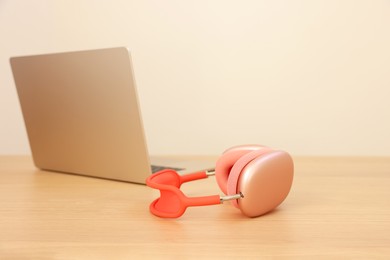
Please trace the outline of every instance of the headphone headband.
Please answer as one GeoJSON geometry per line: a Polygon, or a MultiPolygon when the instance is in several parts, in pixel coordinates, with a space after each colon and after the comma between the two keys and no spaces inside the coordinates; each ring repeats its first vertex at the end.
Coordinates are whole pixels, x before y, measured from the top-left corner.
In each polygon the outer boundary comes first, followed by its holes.
{"type": "Polygon", "coordinates": [[[214,205],[222,203],[219,195],[206,196],[200,197],[187,197],[180,189],[181,184],[195,180],[207,178],[208,176],[206,172],[199,172],[182,176],[173,170],[167,169],[151,175],[147,178],[146,183],[150,187],[160,190],[160,197],[153,201],[150,206],[150,211],[155,215],[160,216],[158,217],[173,218],[180,217],[185,211],[187,207],[192,206],[214,205]]]}

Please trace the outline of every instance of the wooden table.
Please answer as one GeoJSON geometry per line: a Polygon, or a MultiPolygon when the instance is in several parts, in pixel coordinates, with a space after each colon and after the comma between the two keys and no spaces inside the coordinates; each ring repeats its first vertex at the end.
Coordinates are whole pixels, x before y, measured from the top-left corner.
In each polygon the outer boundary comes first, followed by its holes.
{"type": "MultiPolygon", "coordinates": [[[[323,157],[295,158],[295,177],[292,190],[288,198],[278,209],[267,215],[252,219],[242,216],[239,211],[228,204],[188,209],[184,216],[178,219],[161,219],[150,214],[148,210],[149,203],[158,196],[158,192],[145,186],[86,177],[42,171],[35,169],[29,156],[0,156],[0,259],[86,259],[201,258],[281,258],[314,259],[321,258],[360,259],[390,259],[390,158],[329,158],[323,157]]],[[[220,194],[213,177],[185,185],[184,190],[189,196],[220,194]]]]}

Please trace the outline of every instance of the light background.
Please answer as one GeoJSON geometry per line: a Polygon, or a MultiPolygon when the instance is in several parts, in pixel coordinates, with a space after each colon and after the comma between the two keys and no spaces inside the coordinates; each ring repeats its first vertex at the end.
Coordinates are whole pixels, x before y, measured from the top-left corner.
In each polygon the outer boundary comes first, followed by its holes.
{"type": "Polygon", "coordinates": [[[231,145],[247,143],[259,143],[286,150],[295,155],[371,155],[390,156],[390,1],[333,0],[317,1],[239,1],[235,0],[181,1],[166,0],[146,1],[100,1],[0,0],[0,154],[29,154],[30,150],[8,60],[10,56],[122,46],[128,46],[132,53],[136,78],[150,154],[218,154],[231,145]]]}

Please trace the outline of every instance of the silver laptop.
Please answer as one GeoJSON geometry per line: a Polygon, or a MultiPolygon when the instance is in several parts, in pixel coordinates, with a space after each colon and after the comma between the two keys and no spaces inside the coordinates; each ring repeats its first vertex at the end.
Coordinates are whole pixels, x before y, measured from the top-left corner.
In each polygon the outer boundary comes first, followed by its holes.
{"type": "MultiPolygon", "coordinates": [[[[142,121],[137,96],[132,64],[129,52],[125,47],[114,48],[51,54],[16,57],[10,59],[12,69],[35,165],[40,169],[139,183],[145,183],[145,179],[151,174],[151,164],[147,149],[142,121]]],[[[166,162],[160,158],[156,158],[158,166],[180,169],[182,173],[211,168],[210,163],[191,161],[174,161],[166,162]]]]}

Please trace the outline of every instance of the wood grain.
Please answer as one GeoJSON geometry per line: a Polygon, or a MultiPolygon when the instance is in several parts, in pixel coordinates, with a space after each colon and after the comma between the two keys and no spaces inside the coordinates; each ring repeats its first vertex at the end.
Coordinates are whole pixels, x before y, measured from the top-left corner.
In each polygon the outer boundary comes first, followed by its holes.
{"type": "MultiPolygon", "coordinates": [[[[276,210],[265,216],[251,219],[243,216],[228,203],[218,206],[191,208],[179,219],[161,219],[151,215],[148,210],[149,203],[158,196],[158,192],[145,186],[72,175],[40,171],[33,166],[31,158],[26,156],[0,156],[0,259],[120,259],[161,258],[175,259],[210,258],[215,259],[244,258],[291,258],[390,259],[390,158],[348,157],[295,157],[295,177],[292,190],[286,201],[276,210]]],[[[185,185],[183,189],[188,196],[220,194],[214,179],[210,178],[185,185]]]]}

